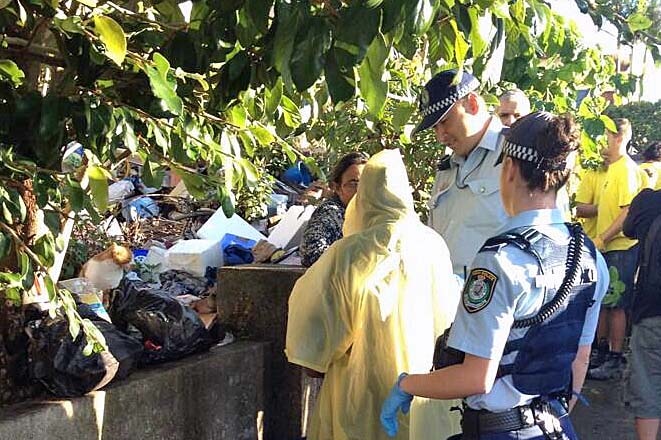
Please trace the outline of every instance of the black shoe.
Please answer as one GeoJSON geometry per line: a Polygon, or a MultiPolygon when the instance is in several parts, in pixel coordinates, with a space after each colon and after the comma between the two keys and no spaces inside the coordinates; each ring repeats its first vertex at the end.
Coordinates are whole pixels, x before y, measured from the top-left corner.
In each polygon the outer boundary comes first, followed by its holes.
{"type": "Polygon", "coordinates": [[[600,367],[608,358],[609,350],[609,346],[607,341],[602,341],[593,348],[591,352],[589,365],[588,369],[592,369],[600,367]]]}

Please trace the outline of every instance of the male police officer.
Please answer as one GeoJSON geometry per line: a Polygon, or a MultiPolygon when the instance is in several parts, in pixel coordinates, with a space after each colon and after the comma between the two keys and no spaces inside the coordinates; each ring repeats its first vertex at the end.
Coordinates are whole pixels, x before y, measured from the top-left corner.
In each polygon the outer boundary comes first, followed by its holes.
{"type": "Polygon", "coordinates": [[[478,80],[466,71],[457,77],[457,70],[446,70],[433,77],[425,86],[420,97],[420,111],[425,119],[415,128],[414,133],[433,127],[437,141],[453,150],[452,155],[444,157],[439,164],[430,202],[429,225],[443,236],[449,248],[455,274],[465,278],[465,271],[486,239],[494,235],[507,219],[499,194],[499,184],[500,166],[495,166],[502,147],[502,126],[498,118],[490,116],[485,102],[476,91],[479,86],[478,80]]]}

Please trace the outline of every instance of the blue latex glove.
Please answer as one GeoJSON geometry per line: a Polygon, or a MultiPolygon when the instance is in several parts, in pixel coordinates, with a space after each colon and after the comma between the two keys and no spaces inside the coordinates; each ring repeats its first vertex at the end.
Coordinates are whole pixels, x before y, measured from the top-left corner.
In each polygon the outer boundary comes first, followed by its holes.
{"type": "Polygon", "coordinates": [[[392,437],[396,435],[398,430],[397,413],[400,408],[403,414],[408,414],[413,396],[400,388],[400,383],[403,378],[407,376],[407,373],[401,373],[388,396],[384,402],[381,409],[380,420],[383,428],[388,435],[392,437]]]}

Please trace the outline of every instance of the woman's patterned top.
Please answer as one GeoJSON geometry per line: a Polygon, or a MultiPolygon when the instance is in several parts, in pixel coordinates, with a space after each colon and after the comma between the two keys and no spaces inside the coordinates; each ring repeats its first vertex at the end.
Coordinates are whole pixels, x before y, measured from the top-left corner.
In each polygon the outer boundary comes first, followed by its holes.
{"type": "Polygon", "coordinates": [[[343,237],[342,228],[344,220],[345,210],[344,206],[337,196],[333,197],[322,202],[315,210],[306,226],[302,236],[299,252],[302,265],[308,267],[314,263],[331,244],[343,237]]]}

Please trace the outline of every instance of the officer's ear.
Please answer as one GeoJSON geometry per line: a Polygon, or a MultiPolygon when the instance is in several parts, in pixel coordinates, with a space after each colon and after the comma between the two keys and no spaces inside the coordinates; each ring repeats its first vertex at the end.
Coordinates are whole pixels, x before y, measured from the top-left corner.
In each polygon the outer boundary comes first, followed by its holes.
{"type": "Polygon", "coordinates": [[[480,110],[480,97],[475,92],[471,92],[462,99],[463,105],[466,112],[472,115],[478,114],[480,110]]]}
{"type": "Polygon", "coordinates": [[[501,172],[503,181],[510,183],[515,181],[517,176],[520,172],[518,165],[510,156],[505,156],[503,159],[502,168],[501,172]]]}

